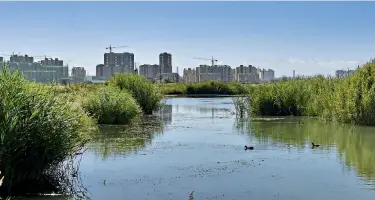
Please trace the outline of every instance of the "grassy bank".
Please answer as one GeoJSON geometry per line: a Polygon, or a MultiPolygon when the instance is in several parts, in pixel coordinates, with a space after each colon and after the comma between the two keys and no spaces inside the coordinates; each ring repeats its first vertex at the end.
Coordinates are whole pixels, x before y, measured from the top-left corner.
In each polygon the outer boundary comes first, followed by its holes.
{"type": "Polygon", "coordinates": [[[161,89],[163,94],[168,95],[238,95],[245,94],[248,92],[248,88],[249,86],[245,84],[235,83],[225,83],[213,81],[207,81],[209,82],[195,83],[173,83],[157,84],[161,89]]]}
{"type": "Polygon", "coordinates": [[[3,183],[0,187],[0,191],[1,195],[6,195],[30,192],[40,192],[45,189],[52,190],[67,191],[71,185],[69,180],[68,175],[76,170],[67,160],[72,160],[85,144],[88,139],[88,131],[92,130],[93,124],[91,118],[88,117],[81,107],[69,103],[60,98],[51,87],[47,88],[43,86],[26,81],[21,74],[17,72],[13,73],[3,67],[0,72],[0,170],[3,177],[3,183]]]}
{"type": "Polygon", "coordinates": [[[250,87],[250,94],[248,100],[248,105],[245,109],[254,115],[259,115],[280,116],[285,115],[308,116],[317,116],[334,121],[363,125],[375,125],[375,61],[373,60],[363,65],[353,76],[340,79],[319,77],[275,83],[266,84],[255,87],[250,87]]]}

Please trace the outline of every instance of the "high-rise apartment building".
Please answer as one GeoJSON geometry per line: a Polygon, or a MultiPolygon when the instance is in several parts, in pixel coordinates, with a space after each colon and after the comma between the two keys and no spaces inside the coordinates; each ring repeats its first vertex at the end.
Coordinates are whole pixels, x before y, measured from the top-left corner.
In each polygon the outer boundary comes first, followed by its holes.
{"type": "Polygon", "coordinates": [[[11,55],[10,58],[10,62],[13,63],[13,62],[18,63],[32,63],[34,62],[34,58],[33,57],[29,57],[28,55],[23,56],[21,55],[11,55]]]}
{"type": "Polygon", "coordinates": [[[132,53],[127,52],[121,53],[116,53],[112,52],[110,53],[105,53],[104,56],[104,65],[101,64],[96,66],[96,76],[99,77],[110,77],[116,74],[117,73],[133,73],[135,72],[134,67],[134,54],[132,53]]]}
{"type": "Polygon", "coordinates": [[[118,67],[127,68],[127,69],[123,71],[130,73],[133,73],[134,71],[134,54],[132,53],[127,52],[121,53],[116,53],[110,52],[112,53],[105,53],[104,56],[104,65],[110,67],[118,67]]]}
{"type": "Polygon", "coordinates": [[[103,77],[104,64],[98,64],[96,67],[96,77],[103,77]]]}
{"type": "Polygon", "coordinates": [[[58,58],[52,59],[51,57],[50,59],[46,58],[45,59],[40,61],[42,65],[51,66],[63,66],[63,60],[59,60],[58,58]]]}
{"type": "Polygon", "coordinates": [[[231,73],[232,71],[230,66],[226,65],[216,65],[212,66],[206,65],[200,65],[200,66],[196,68],[196,82],[215,81],[226,82],[230,82],[231,80],[231,73]]]}
{"type": "Polygon", "coordinates": [[[251,65],[247,66],[241,65],[238,67],[236,67],[235,74],[235,81],[243,83],[257,83],[260,81],[260,77],[257,68],[251,65]]]}
{"type": "Polygon", "coordinates": [[[237,81],[236,76],[236,69],[234,68],[231,69],[230,77],[230,81],[232,82],[236,82],[237,81]]]}
{"type": "Polygon", "coordinates": [[[183,72],[183,78],[184,82],[191,83],[196,82],[196,71],[195,69],[187,68],[189,69],[184,69],[183,72]]]}
{"type": "Polygon", "coordinates": [[[348,76],[349,76],[355,73],[355,70],[351,70],[347,69],[349,70],[336,70],[335,74],[336,76],[336,78],[342,78],[348,76]]]}
{"type": "Polygon", "coordinates": [[[82,67],[73,67],[72,70],[72,76],[75,77],[85,78],[86,76],[86,70],[82,67]]]}
{"type": "MultiPolygon", "coordinates": [[[[47,59],[48,62],[46,64],[46,59],[39,62],[34,62],[34,58],[27,55],[21,56],[23,55],[11,55],[9,61],[9,69],[13,71],[17,70],[27,79],[25,80],[34,81],[40,83],[50,83],[54,81],[58,83],[62,83],[64,79],[66,79],[69,75],[69,66],[63,66],[63,61],[57,59],[51,60],[53,59],[47,59]]],[[[5,60],[1,59],[0,58],[0,62],[5,60]]]]}
{"type": "Polygon", "coordinates": [[[172,73],[172,55],[168,53],[164,52],[159,55],[159,65],[161,68],[162,73],[172,73]]]}
{"type": "Polygon", "coordinates": [[[275,74],[274,70],[270,69],[267,70],[263,69],[260,72],[260,79],[264,82],[269,82],[275,79],[275,74]]]}
{"type": "Polygon", "coordinates": [[[139,75],[143,76],[149,79],[153,80],[157,78],[157,74],[161,73],[160,72],[160,66],[155,64],[154,65],[148,64],[144,64],[139,66],[139,75]]]}
{"type": "Polygon", "coordinates": [[[0,57],[0,63],[4,62],[4,61],[3,57],[0,57]]]}

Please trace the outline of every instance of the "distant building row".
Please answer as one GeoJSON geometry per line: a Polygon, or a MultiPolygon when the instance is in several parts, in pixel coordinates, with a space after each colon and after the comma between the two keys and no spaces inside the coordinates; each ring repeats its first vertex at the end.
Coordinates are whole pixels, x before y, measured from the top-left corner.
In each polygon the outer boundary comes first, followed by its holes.
{"type": "Polygon", "coordinates": [[[201,65],[195,69],[187,68],[189,69],[184,69],[183,74],[183,82],[196,82],[213,81],[230,82],[253,83],[258,83],[262,81],[268,82],[274,79],[275,75],[273,69],[265,70],[266,69],[261,70],[251,65],[247,66],[241,65],[233,69],[227,65],[217,65],[211,66],[205,65],[201,65]]]}
{"type": "MultiPolygon", "coordinates": [[[[116,73],[139,73],[135,69],[134,58],[134,54],[129,52],[119,53],[110,52],[104,54],[104,64],[100,64],[96,66],[96,77],[103,77],[107,78],[112,76],[116,73]]],[[[154,74],[165,74],[172,74],[172,55],[168,53],[164,52],[159,55],[159,66],[160,66],[154,74]]],[[[144,68],[145,67],[140,66],[140,70],[144,68]]]]}
{"type": "MultiPolygon", "coordinates": [[[[46,58],[38,62],[34,62],[34,58],[27,55],[23,56],[17,55],[12,55],[9,62],[12,69],[19,69],[30,81],[45,82],[55,81],[60,82],[64,79],[70,82],[83,82],[89,79],[103,81],[117,73],[135,73],[154,81],[169,80],[175,82],[201,82],[213,80],[214,81],[227,82],[256,83],[264,81],[268,82],[274,79],[274,70],[259,69],[251,65],[247,66],[241,65],[233,69],[227,65],[216,65],[212,66],[206,65],[201,65],[195,68],[183,69],[183,77],[180,77],[178,73],[172,73],[172,55],[166,52],[159,54],[159,64],[145,64],[138,66],[139,70],[135,69],[134,54],[129,52],[119,53],[110,52],[104,54],[104,64],[98,64],[96,67],[96,76],[92,77],[86,77],[86,70],[82,67],[73,67],[72,72],[70,77],[68,66],[64,66],[63,61],[56,58],[52,59],[46,58]]],[[[0,63],[5,61],[0,56],[0,63]]]]}
{"type": "Polygon", "coordinates": [[[341,78],[352,75],[355,73],[355,70],[351,70],[347,69],[349,70],[336,70],[336,73],[335,71],[336,78],[341,78]]]}
{"type": "MultiPolygon", "coordinates": [[[[34,62],[34,58],[27,55],[11,55],[9,61],[7,62],[10,69],[13,70],[19,70],[24,76],[27,80],[32,81],[48,83],[53,81],[60,82],[65,78],[69,77],[69,71],[67,66],[63,66],[63,61],[56,58],[52,59],[45,58],[45,59],[38,62],[34,62]]],[[[5,62],[4,58],[0,58],[0,62],[5,62]]]]}
{"type": "MultiPolygon", "coordinates": [[[[63,61],[56,58],[55,59],[47,58],[38,62],[35,62],[33,57],[26,55],[11,55],[9,61],[7,62],[10,69],[13,70],[19,70],[24,76],[27,80],[32,81],[45,83],[49,83],[54,81],[60,83],[65,80],[70,81],[83,82],[86,76],[86,70],[82,67],[73,67],[72,72],[72,77],[69,76],[69,67],[63,65],[63,61]]],[[[0,63],[4,63],[5,61],[3,57],[0,57],[0,63]]]]}

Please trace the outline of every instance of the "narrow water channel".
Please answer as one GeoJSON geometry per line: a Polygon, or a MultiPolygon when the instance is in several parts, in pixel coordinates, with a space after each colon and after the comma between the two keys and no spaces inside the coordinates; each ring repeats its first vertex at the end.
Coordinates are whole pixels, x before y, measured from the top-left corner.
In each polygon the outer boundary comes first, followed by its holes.
{"type": "Polygon", "coordinates": [[[236,199],[301,200],[319,199],[326,200],[350,200],[354,199],[367,200],[375,200],[375,128],[326,123],[312,118],[252,119],[253,122],[237,120],[233,114],[234,108],[231,98],[170,98],[158,117],[148,117],[142,125],[131,127],[107,126],[101,127],[101,133],[89,146],[89,150],[84,154],[81,164],[83,183],[92,199],[99,200],[105,199],[118,200],[123,199],[146,200],[188,199],[190,193],[194,191],[193,196],[195,200],[212,199],[232,200],[236,199]],[[246,152],[243,145],[253,145],[255,150],[246,152]],[[311,142],[321,146],[311,149],[311,142]]]}

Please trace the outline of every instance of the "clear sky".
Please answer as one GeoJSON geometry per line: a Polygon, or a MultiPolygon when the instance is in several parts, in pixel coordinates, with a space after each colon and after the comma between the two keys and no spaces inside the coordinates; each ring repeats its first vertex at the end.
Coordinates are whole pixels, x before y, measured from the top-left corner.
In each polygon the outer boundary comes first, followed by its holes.
{"type": "Polygon", "coordinates": [[[135,60],[143,64],[157,64],[159,52],[168,52],[172,54],[173,71],[178,66],[181,75],[183,68],[196,67],[200,64],[210,64],[209,61],[195,60],[194,57],[213,57],[219,60],[219,64],[227,64],[233,67],[243,64],[250,64],[264,68],[273,68],[276,72],[276,76],[291,75],[293,69],[299,74],[311,75],[319,73],[324,74],[333,74],[336,69],[352,68],[375,57],[375,2],[0,2],[1,38],[0,54],[11,54],[12,52],[37,56],[45,55],[60,58],[71,65],[85,67],[91,75],[95,75],[95,65],[103,62],[103,55],[108,45],[119,46],[127,45],[131,47],[115,50],[122,52],[127,51],[135,53],[135,60]]]}

